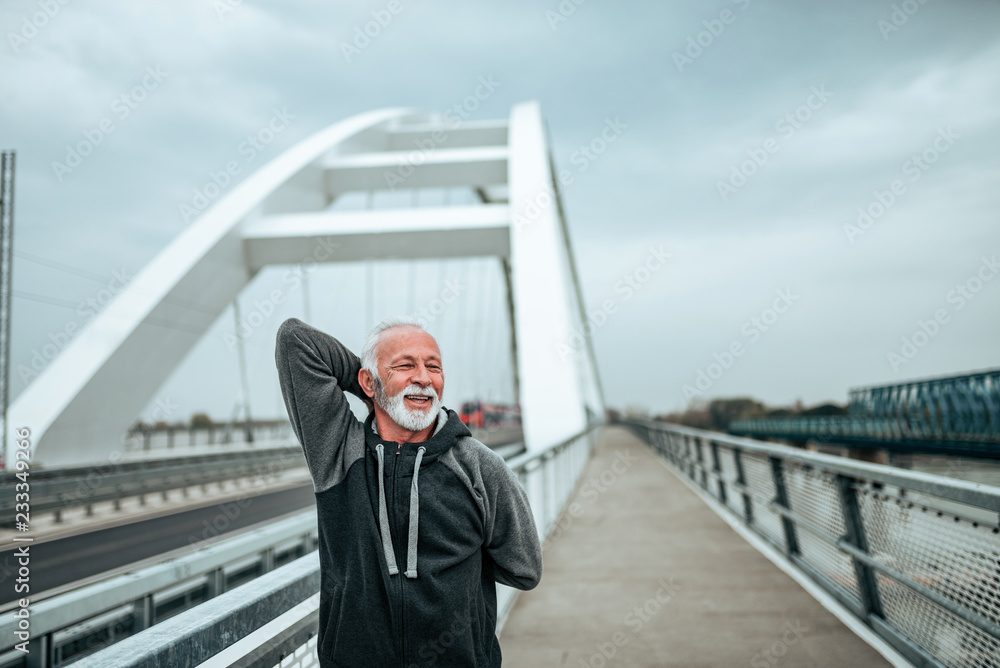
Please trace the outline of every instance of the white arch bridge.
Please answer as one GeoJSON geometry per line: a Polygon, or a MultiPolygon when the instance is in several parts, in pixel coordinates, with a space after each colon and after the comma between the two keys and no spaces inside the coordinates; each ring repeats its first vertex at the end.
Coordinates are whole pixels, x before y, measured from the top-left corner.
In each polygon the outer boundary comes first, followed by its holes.
{"type": "Polygon", "coordinates": [[[406,109],[386,109],[363,113],[334,124],[299,143],[237,185],[168,245],[67,347],[9,407],[9,424],[31,428],[35,461],[51,468],[83,465],[106,460],[143,408],[228,306],[261,269],[269,265],[296,264],[309,257],[326,262],[491,256],[500,258],[504,269],[516,395],[521,407],[525,445],[530,450],[548,446],[583,430],[593,417],[603,416],[603,399],[591,346],[567,357],[565,347],[582,329],[582,299],[542,115],[536,102],[516,105],[506,120],[454,123],[437,115],[406,109]],[[479,198],[473,205],[330,211],[333,202],[347,193],[398,188],[471,188],[479,198]],[[312,251],[330,247],[330,237],[336,237],[336,253],[312,251]]]}

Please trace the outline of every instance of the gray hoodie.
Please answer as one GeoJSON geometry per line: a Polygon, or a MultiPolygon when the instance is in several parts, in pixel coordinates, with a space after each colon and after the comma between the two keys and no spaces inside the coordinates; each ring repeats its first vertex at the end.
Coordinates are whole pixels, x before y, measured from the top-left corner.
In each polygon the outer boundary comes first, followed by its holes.
{"type": "Polygon", "coordinates": [[[363,424],[352,415],[344,391],[364,397],[357,380],[361,360],[334,338],[292,317],[278,329],[275,357],[282,393],[293,428],[305,454],[317,500],[321,581],[318,650],[321,666],[412,668],[418,666],[500,667],[502,654],[495,633],[497,608],[495,581],[526,591],[539,583],[542,565],[541,548],[525,492],[502,458],[473,437],[454,411],[442,407],[432,436],[424,443],[400,444],[378,438],[372,412],[363,424]]]}

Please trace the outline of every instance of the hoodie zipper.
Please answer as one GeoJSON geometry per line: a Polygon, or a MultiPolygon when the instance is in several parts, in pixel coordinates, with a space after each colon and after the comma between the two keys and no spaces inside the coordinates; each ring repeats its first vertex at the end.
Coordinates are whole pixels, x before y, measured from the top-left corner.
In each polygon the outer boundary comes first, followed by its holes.
{"type": "MultiPolygon", "coordinates": [[[[400,613],[400,656],[401,666],[406,666],[406,622],[405,609],[406,605],[404,585],[405,575],[401,570],[397,577],[399,587],[400,613]]],[[[392,530],[394,535],[398,536],[400,535],[395,526],[396,513],[395,512],[395,491],[398,480],[399,460],[398,456],[400,455],[402,447],[402,443],[398,443],[394,462],[392,478],[392,506],[394,511],[391,516],[392,530]]],[[[395,544],[393,547],[395,551],[395,544]]]]}

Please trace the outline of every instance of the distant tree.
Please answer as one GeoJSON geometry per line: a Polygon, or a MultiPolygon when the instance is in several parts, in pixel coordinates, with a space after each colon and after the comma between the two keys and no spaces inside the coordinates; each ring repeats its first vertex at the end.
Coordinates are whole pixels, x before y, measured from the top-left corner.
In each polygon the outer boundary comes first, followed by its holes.
{"type": "Polygon", "coordinates": [[[621,421],[622,415],[620,411],[614,408],[609,407],[605,409],[605,419],[610,425],[621,421]]]}
{"type": "Polygon", "coordinates": [[[626,407],[625,412],[626,417],[636,419],[649,419],[649,410],[644,406],[632,404],[626,407]]]}
{"type": "Polygon", "coordinates": [[[666,422],[678,424],[695,428],[706,429],[710,429],[710,421],[707,409],[707,405],[704,401],[698,400],[693,400],[684,411],[668,413],[657,417],[658,420],[666,422]]]}
{"type": "Polygon", "coordinates": [[[729,399],[716,399],[711,401],[708,406],[708,413],[711,430],[726,432],[731,422],[735,420],[759,417],[766,415],[767,408],[763,403],[748,397],[729,399]]]}
{"type": "Polygon", "coordinates": [[[847,416],[847,407],[836,404],[830,403],[825,403],[803,410],[801,414],[803,416],[847,416]]]}
{"type": "Polygon", "coordinates": [[[771,407],[758,400],[748,397],[714,399],[710,401],[693,400],[684,411],[661,414],[655,416],[655,420],[713,431],[727,432],[730,424],[735,420],[768,417],[786,418],[820,416],[840,416],[847,415],[846,407],[832,403],[825,403],[806,409],[801,400],[796,400],[792,406],[780,407],[771,407]]]}
{"type": "Polygon", "coordinates": [[[211,427],[214,423],[210,416],[206,413],[202,412],[198,412],[193,414],[190,419],[190,426],[193,428],[211,427]]]}

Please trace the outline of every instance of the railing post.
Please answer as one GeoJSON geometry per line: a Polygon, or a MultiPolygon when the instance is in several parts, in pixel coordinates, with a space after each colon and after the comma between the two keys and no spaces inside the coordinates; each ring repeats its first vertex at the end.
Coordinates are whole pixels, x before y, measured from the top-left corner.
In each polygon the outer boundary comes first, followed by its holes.
{"type": "MultiPolygon", "coordinates": [[[[857,493],[854,485],[857,480],[842,474],[836,474],[836,481],[846,532],[846,540],[864,553],[869,554],[863,519],[857,499],[857,493]]],[[[852,556],[852,560],[858,583],[858,587],[866,617],[873,615],[883,617],[882,606],[875,576],[871,567],[852,556]]]]}
{"type": "Polygon", "coordinates": [[[28,641],[28,652],[25,656],[25,664],[26,668],[50,668],[55,665],[54,658],[54,650],[53,635],[50,633],[39,636],[33,637],[28,641]]]}
{"type": "MultiPolygon", "coordinates": [[[[768,458],[771,466],[776,495],[774,502],[787,510],[791,510],[785,485],[783,460],[770,454],[768,458]]],[[[781,520],[784,532],[787,556],[791,556],[799,553],[794,522],[785,515],[781,515],[781,520]]]]}
{"type": "Polygon", "coordinates": [[[746,492],[747,484],[742,462],[742,450],[738,448],[732,448],[736,471],[737,482],[742,488],[742,496],[744,508],[744,517],[748,526],[753,526],[753,509],[751,496],[746,492]]]}
{"type": "Polygon", "coordinates": [[[695,437],[689,436],[685,436],[685,445],[687,462],[688,474],[689,477],[692,481],[697,482],[697,469],[696,456],[694,450],[697,441],[695,437]]]}
{"type": "Polygon", "coordinates": [[[693,439],[695,444],[697,469],[699,474],[701,487],[708,490],[707,475],[705,468],[703,449],[700,436],[693,439]]]}
{"type": "Polygon", "coordinates": [[[224,570],[220,567],[207,574],[208,594],[208,598],[212,598],[225,592],[225,579],[224,570]]]}
{"type": "Polygon", "coordinates": [[[715,473],[717,478],[718,492],[718,497],[722,504],[727,504],[727,497],[725,485],[722,475],[722,470],[719,455],[717,442],[713,439],[710,444],[713,462],[713,470],[715,473]]]}
{"type": "Polygon", "coordinates": [[[275,551],[272,545],[262,552],[261,557],[262,571],[266,573],[274,570],[275,558],[275,551]]]}
{"type": "Polygon", "coordinates": [[[136,600],[133,606],[133,633],[149,628],[153,623],[153,596],[150,594],[136,600]]]}

